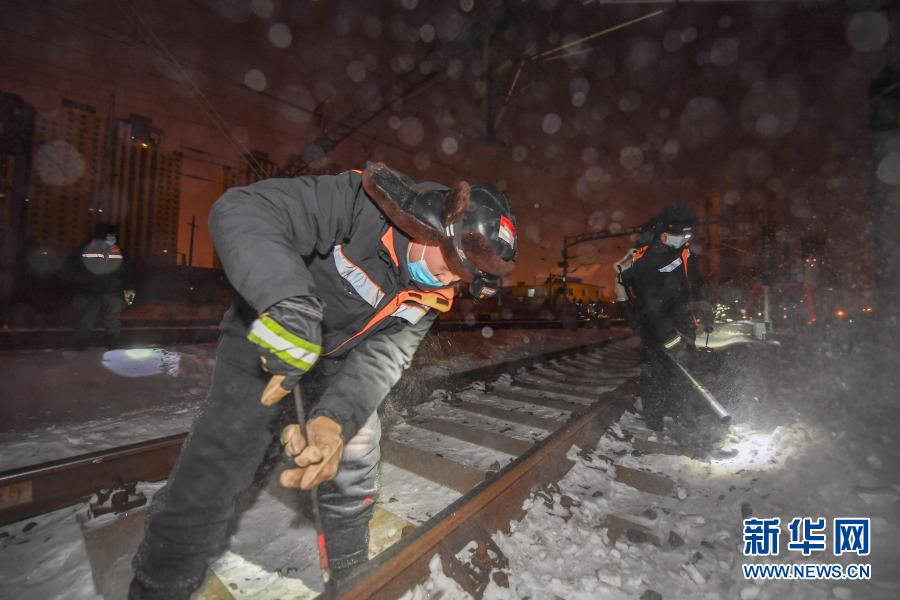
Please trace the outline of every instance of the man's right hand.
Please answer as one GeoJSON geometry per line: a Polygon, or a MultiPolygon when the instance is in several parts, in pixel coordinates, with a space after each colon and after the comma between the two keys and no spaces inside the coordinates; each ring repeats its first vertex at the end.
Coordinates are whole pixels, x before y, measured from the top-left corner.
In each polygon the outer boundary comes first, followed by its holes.
{"type": "Polygon", "coordinates": [[[326,415],[310,419],[306,425],[308,440],[303,437],[298,424],[291,424],[284,428],[281,439],[286,455],[290,457],[299,468],[285,469],[278,478],[283,486],[308,490],[334,478],[340,466],[344,447],[341,425],[326,415]]]}
{"type": "Polygon", "coordinates": [[[696,313],[701,329],[706,333],[711,333],[714,329],[715,314],[711,304],[705,300],[696,301],[696,313]]]}
{"type": "Polygon", "coordinates": [[[322,302],[310,295],[285,299],[271,307],[253,322],[248,339],[260,348],[260,361],[264,370],[273,375],[263,393],[260,401],[267,406],[274,405],[290,392],[302,376],[314,366],[321,353],[321,334],[322,302]]]}

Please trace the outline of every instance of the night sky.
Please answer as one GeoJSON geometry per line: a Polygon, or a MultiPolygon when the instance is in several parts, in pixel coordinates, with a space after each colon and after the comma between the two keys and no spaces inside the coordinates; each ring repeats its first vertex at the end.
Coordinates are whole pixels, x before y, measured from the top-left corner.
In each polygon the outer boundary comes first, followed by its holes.
{"type": "MultiPolygon", "coordinates": [[[[866,107],[868,82],[887,61],[898,61],[896,14],[863,9],[863,4],[716,3],[611,5],[603,2],[343,1],[204,0],[133,2],[55,0],[50,2],[0,2],[0,89],[18,94],[41,110],[53,109],[63,96],[94,105],[105,118],[113,91],[117,115],[143,114],[164,130],[163,148],[184,152],[180,244],[185,249],[191,215],[203,222],[217,192],[214,182],[221,164],[240,165],[240,155],[251,148],[266,151],[280,164],[304,150],[321,132],[409,71],[437,73],[428,84],[385,112],[328,155],[327,160],[348,169],[378,159],[421,180],[492,182],[507,192],[519,217],[521,261],[509,282],[542,280],[558,261],[563,235],[636,226],[671,200],[696,201],[714,192],[728,204],[759,203],[772,192],[791,220],[778,236],[820,235],[830,241],[832,256],[862,270],[871,251],[870,162],[866,107]],[[486,64],[494,68],[493,87],[497,139],[487,139],[485,114],[486,64]],[[663,13],[540,58],[553,48],[658,11],[663,13]],[[493,56],[487,64],[480,41],[493,29],[493,56]]],[[[610,287],[612,262],[624,252],[628,239],[578,246],[575,275],[610,287]]],[[[199,228],[195,264],[211,265],[211,247],[206,227],[199,228]]]]}

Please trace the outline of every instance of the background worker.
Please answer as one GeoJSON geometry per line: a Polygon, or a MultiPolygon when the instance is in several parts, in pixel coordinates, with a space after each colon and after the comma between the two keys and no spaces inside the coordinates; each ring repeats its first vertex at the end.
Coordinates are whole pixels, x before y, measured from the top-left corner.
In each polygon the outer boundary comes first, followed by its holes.
{"type": "Polygon", "coordinates": [[[633,256],[631,266],[622,270],[620,274],[621,282],[632,301],[636,314],[637,328],[642,340],[641,359],[641,399],[646,423],[649,428],[659,431],[663,429],[665,416],[675,414],[681,403],[681,379],[674,373],[668,358],[662,353],[669,352],[679,360],[683,360],[687,351],[692,350],[698,325],[705,331],[712,331],[713,316],[711,308],[706,299],[706,290],[690,247],[690,241],[697,223],[696,213],[688,204],[671,204],[646,225],[641,238],[648,243],[638,247],[633,256]]]}
{"type": "Polygon", "coordinates": [[[118,226],[105,223],[96,224],[93,237],[81,250],[75,266],[76,272],[76,285],[79,290],[75,303],[80,312],[75,329],[75,347],[81,351],[87,346],[98,313],[103,312],[105,324],[105,346],[110,349],[118,347],[121,330],[121,313],[125,306],[133,301],[135,296],[134,287],[130,280],[130,269],[118,244],[118,226]]]}

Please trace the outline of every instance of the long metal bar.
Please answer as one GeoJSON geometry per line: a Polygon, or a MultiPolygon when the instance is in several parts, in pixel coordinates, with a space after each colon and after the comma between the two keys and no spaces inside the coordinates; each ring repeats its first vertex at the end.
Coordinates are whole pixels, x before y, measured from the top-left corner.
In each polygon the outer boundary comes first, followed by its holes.
{"type": "Polygon", "coordinates": [[[731,421],[732,417],[724,407],[720,404],[712,393],[683,366],[683,365],[667,352],[663,352],[669,359],[673,365],[690,383],[698,395],[716,415],[723,424],[731,421]]]}
{"type": "MultiPolygon", "coordinates": [[[[319,565],[325,589],[325,595],[328,600],[333,600],[335,596],[335,587],[327,551],[327,541],[320,506],[318,492],[318,486],[313,486],[309,491],[312,509],[317,536],[317,547],[319,558],[319,565]]],[[[308,437],[306,425],[306,420],[300,384],[298,382],[293,389],[293,399],[299,428],[302,436],[308,443],[308,437]]]]}

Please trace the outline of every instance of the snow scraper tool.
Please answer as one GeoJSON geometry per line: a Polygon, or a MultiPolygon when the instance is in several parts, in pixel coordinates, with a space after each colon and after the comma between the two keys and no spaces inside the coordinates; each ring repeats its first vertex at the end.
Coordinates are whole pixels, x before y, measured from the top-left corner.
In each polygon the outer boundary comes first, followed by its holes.
{"type": "MultiPolygon", "coordinates": [[[[319,558],[319,564],[325,589],[324,597],[330,600],[334,600],[336,596],[336,591],[327,553],[326,540],[318,496],[318,485],[309,490],[317,538],[317,546],[319,558]]],[[[299,382],[294,388],[293,393],[299,428],[302,436],[307,440],[306,422],[299,382]]]]}
{"type": "Polygon", "coordinates": [[[721,423],[727,423],[731,421],[732,417],[728,411],[720,404],[712,393],[685,368],[672,354],[665,352],[677,370],[683,374],[707,405],[716,415],[721,423]]]}

